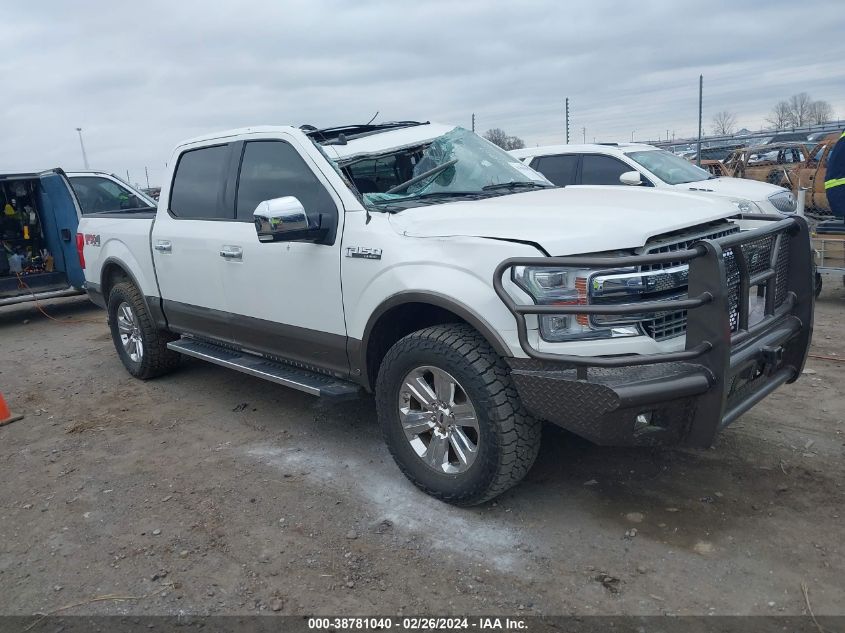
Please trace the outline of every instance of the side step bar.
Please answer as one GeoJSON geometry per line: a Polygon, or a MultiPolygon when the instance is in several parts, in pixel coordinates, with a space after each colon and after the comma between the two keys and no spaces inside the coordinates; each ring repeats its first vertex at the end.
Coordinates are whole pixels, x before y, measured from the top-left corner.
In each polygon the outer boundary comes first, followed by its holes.
{"type": "Polygon", "coordinates": [[[252,354],[229,349],[216,344],[187,337],[170,342],[166,346],[174,351],[261,378],[317,396],[327,397],[336,400],[356,399],[360,392],[360,387],[353,383],[322,374],[291,366],[252,354]]]}

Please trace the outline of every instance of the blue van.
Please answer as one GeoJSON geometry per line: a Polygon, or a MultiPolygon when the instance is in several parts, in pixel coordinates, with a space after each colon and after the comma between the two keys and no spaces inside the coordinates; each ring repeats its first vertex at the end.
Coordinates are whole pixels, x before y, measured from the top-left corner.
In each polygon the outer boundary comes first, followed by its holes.
{"type": "Polygon", "coordinates": [[[148,212],[156,206],[156,202],[111,174],[95,171],[67,172],[57,168],[37,173],[0,174],[0,306],[35,300],[41,300],[77,294],[83,291],[84,274],[79,258],[76,231],[82,214],[148,212]]]}

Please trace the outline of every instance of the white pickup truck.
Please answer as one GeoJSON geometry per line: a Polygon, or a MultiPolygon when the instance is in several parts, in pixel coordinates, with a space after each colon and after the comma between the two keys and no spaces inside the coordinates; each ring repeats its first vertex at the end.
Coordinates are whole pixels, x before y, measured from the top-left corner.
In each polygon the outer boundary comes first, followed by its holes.
{"type": "Polygon", "coordinates": [[[373,391],[384,438],[399,467],[417,486],[444,501],[465,505],[486,501],[522,480],[538,453],[542,421],[552,422],[599,444],[709,446],[717,433],[780,385],[798,379],[809,347],[814,303],[808,230],[801,217],[743,219],[728,201],[691,194],[608,187],[559,188],[505,152],[463,128],[430,123],[398,122],[322,129],[311,126],[248,128],[196,138],[175,148],[156,212],[83,216],[78,241],[90,298],[107,309],[116,350],[129,373],[144,380],[173,370],[186,354],[316,395],[339,399],[373,391]]]}

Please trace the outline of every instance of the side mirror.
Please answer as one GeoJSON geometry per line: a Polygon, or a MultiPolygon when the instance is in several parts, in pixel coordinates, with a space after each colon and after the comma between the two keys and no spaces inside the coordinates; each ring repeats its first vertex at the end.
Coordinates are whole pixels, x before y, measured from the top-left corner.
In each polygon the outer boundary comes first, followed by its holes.
{"type": "Polygon", "coordinates": [[[621,174],[619,178],[621,184],[633,186],[639,186],[643,184],[640,173],[637,171],[629,171],[621,174]]]}
{"type": "Polygon", "coordinates": [[[322,214],[317,217],[316,223],[309,219],[303,206],[297,198],[292,196],[287,196],[261,202],[253,213],[255,226],[259,241],[264,242],[291,241],[318,241],[324,238],[327,232],[322,226],[322,214]]]}

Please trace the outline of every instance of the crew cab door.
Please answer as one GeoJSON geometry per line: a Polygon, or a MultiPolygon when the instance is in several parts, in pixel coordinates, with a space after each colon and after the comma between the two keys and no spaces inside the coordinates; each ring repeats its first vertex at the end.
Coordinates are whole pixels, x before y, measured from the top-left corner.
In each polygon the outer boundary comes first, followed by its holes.
{"type": "Polygon", "coordinates": [[[228,312],[229,303],[225,296],[221,277],[224,261],[221,255],[222,246],[228,242],[234,217],[231,205],[226,205],[227,183],[234,147],[230,142],[186,150],[178,156],[173,178],[168,191],[162,195],[151,236],[151,249],[164,311],[170,327],[176,331],[190,333],[231,342],[230,322],[228,312]]]}
{"type": "Polygon", "coordinates": [[[222,262],[222,282],[232,321],[234,342],[245,348],[345,375],[349,372],[346,348],[346,332],[340,276],[340,240],[343,218],[341,201],[314,160],[295,138],[284,135],[280,138],[248,140],[241,143],[235,201],[235,221],[227,223],[227,238],[222,244],[230,254],[222,262]],[[310,219],[322,215],[322,226],[332,229],[322,243],[295,241],[259,242],[252,213],[261,202],[286,196],[297,197],[310,219]]]}

